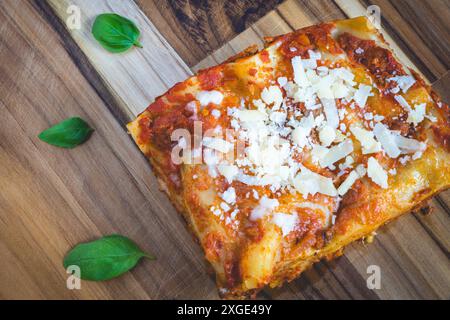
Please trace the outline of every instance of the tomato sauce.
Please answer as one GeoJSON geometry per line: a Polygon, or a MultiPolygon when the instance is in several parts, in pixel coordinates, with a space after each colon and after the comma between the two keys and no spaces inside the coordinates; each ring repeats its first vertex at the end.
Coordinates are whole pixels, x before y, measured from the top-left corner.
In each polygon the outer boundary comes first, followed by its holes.
{"type": "Polygon", "coordinates": [[[386,83],[386,79],[396,75],[404,75],[406,74],[403,68],[390,51],[377,45],[374,40],[364,40],[348,33],[344,33],[338,38],[338,42],[352,62],[353,61],[366,67],[375,78],[378,85],[384,86],[386,83]],[[360,51],[361,49],[363,53],[356,53],[360,51]]]}

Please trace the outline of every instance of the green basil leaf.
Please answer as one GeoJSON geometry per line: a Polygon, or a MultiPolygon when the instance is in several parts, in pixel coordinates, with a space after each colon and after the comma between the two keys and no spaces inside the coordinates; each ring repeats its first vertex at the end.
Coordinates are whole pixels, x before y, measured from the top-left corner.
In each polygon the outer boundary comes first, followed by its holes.
{"type": "Polygon", "coordinates": [[[114,53],[124,52],[134,45],[141,48],[143,46],[137,41],[140,35],[140,31],[133,22],[122,16],[112,13],[106,13],[97,16],[92,27],[92,33],[96,40],[107,50],[114,53]]]}
{"type": "Polygon", "coordinates": [[[85,121],[78,117],[73,117],[65,120],[41,132],[38,136],[41,140],[49,144],[64,148],[72,148],[86,141],[94,130],[88,125],[85,121]]]}
{"type": "Polygon", "coordinates": [[[66,269],[73,264],[80,268],[80,278],[86,280],[97,281],[108,280],[119,276],[133,268],[142,257],[145,257],[154,260],[154,257],[143,252],[132,240],[120,235],[109,235],[94,241],[80,244],[74,247],[65,257],[63,264],[66,269]]]}

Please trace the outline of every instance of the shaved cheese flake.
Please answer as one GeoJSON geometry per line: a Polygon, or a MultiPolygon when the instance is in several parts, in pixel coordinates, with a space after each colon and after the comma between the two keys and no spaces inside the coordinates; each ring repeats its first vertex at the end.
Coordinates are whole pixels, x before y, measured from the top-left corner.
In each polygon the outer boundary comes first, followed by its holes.
{"type": "Polygon", "coordinates": [[[331,147],[325,156],[319,161],[320,166],[322,167],[326,167],[330,166],[337,161],[344,158],[348,155],[353,151],[353,143],[351,139],[347,139],[332,148],[331,147]]]}
{"type": "Polygon", "coordinates": [[[356,103],[361,108],[363,108],[365,105],[369,96],[373,96],[373,94],[371,92],[372,87],[367,85],[361,84],[360,84],[357,90],[354,94],[353,98],[356,103]]]}
{"type": "Polygon", "coordinates": [[[330,146],[333,141],[335,140],[336,136],[336,130],[331,127],[327,125],[326,125],[322,127],[319,132],[319,138],[320,140],[322,145],[326,147],[330,146]]]}
{"type": "Polygon", "coordinates": [[[410,109],[409,112],[407,120],[407,122],[412,123],[413,123],[415,127],[418,123],[419,123],[423,121],[426,115],[426,103],[421,103],[423,104],[416,105],[415,104],[414,109],[410,109]]]}
{"type": "Polygon", "coordinates": [[[386,79],[389,81],[393,81],[397,83],[399,88],[404,92],[402,93],[406,93],[409,89],[416,81],[413,76],[407,75],[403,75],[405,76],[396,76],[386,79]]]}
{"type": "Polygon", "coordinates": [[[317,68],[317,73],[319,76],[323,76],[327,75],[329,70],[328,67],[324,66],[320,66],[318,67],[317,68]]]}
{"type": "Polygon", "coordinates": [[[308,50],[309,58],[312,59],[316,60],[320,60],[322,56],[321,57],[321,53],[317,51],[318,52],[316,52],[312,50],[308,50]]]}
{"type": "Polygon", "coordinates": [[[219,151],[223,153],[227,153],[228,152],[233,148],[233,144],[227,141],[220,138],[206,137],[204,137],[202,142],[204,146],[219,151]]]}
{"type": "Polygon", "coordinates": [[[384,124],[380,123],[376,123],[374,127],[373,132],[378,141],[380,142],[383,149],[389,157],[393,158],[397,158],[400,154],[401,152],[397,145],[394,135],[392,133],[384,124]]]}
{"type": "Polygon", "coordinates": [[[281,126],[282,125],[283,125],[286,120],[287,114],[284,112],[279,112],[275,111],[270,114],[270,117],[269,117],[271,121],[281,126]]]}
{"type": "Polygon", "coordinates": [[[412,110],[411,109],[410,105],[408,103],[403,96],[399,95],[395,95],[394,98],[402,107],[408,111],[412,110]]]}
{"type": "Polygon", "coordinates": [[[282,87],[287,84],[288,80],[286,77],[279,77],[277,80],[278,84],[282,87]]]}
{"type": "Polygon", "coordinates": [[[312,160],[315,164],[319,163],[319,161],[325,157],[325,156],[329,151],[329,149],[323,146],[316,144],[314,144],[311,151],[312,160]]]}
{"type": "MultiPolygon", "coordinates": [[[[311,104],[305,105],[306,109],[309,110],[316,110],[322,108],[322,105],[320,104],[311,104]]],[[[434,122],[436,122],[435,120],[434,122]]]]}
{"type": "Polygon", "coordinates": [[[389,130],[386,126],[380,123],[377,123],[374,128],[374,132],[377,138],[381,143],[384,151],[392,158],[397,158],[401,154],[409,153],[422,152],[426,149],[426,143],[414,139],[403,137],[397,132],[389,130]]]}
{"type": "Polygon", "coordinates": [[[338,110],[336,106],[335,101],[334,99],[329,99],[323,98],[325,99],[320,99],[322,104],[323,104],[325,116],[327,121],[327,125],[335,129],[338,128],[339,123],[339,119],[338,110]]]}
{"type": "Polygon", "coordinates": [[[388,188],[388,174],[374,157],[370,157],[368,160],[367,174],[372,180],[374,182],[384,189],[388,188]]]}
{"type": "Polygon", "coordinates": [[[302,148],[303,147],[308,143],[308,137],[310,132],[311,131],[301,126],[298,127],[292,131],[291,136],[292,141],[298,146],[302,148]]]}
{"type": "Polygon", "coordinates": [[[227,179],[228,183],[232,183],[232,182],[234,178],[238,173],[238,167],[234,165],[218,165],[217,170],[218,168],[219,173],[227,179]]]}
{"type": "Polygon", "coordinates": [[[314,172],[304,167],[303,167],[298,175],[294,179],[294,185],[296,189],[306,197],[310,194],[313,195],[317,193],[320,193],[331,196],[336,196],[337,192],[332,179],[321,175],[314,172]]]}
{"type": "Polygon", "coordinates": [[[356,181],[356,180],[360,178],[359,174],[354,170],[349,173],[349,174],[346,178],[341,184],[337,190],[339,195],[341,196],[345,195],[352,186],[356,181]]]}
{"type": "Polygon", "coordinates": [[[419,152],[415,152],[412,157],[412,160],[416,160],[422,157],[423,153],[424,152],[417,151],[419,152]]]}
{"type": "Polygon", "coordinates": [[[332,86],[336,79],[333,75],[330,74],[323,77],[320,77],[318,82],[314,85],[314,89],[316,90],[317,94],[317,95],[321,100],[324,99],[333,99],[333,101],[335,97],[332,90],[332,86]]]}
{"type": "Polygon", "coordinates": [[[394,168],[391,169],[387,172],[391,175],[396,175],[397,174],[397,170],[394,168]]]}
{"type": "Polygon", "coordinates": [[[253,105],[256,107],[257,107],[258,111],[262,112],[263,113],[267,112],[266,111],[266,106],[264,102],[260,99],[256,99],[252,101],[253,105]]]}
{"type": "Polygon", "coordinates": [[[355,170],[361,178],[366,175],[367,171],[363,164],[358,165],[355,169],[355,170]]]}
{"type": "MultiPolygon", "coordinates": [[[[306,75],[308,79],[311,84],[316,84],[320,79],[320,77],[315,70],[311,69],[307,69],[306,71],[306,75]]],[[[302,62],[304,61],[303,59],[302,62]]]]}
{"type": "Polygon", "coordinates": [[[262,197],[259,203],[252,211],[250,215],[250,220],[254,221],[261,218],[270,213],[277,207],[279,206],[279,204],[278,200],[274,199],[267,198],[265,195],[264,197],[262,197]]]}
{"type": "Polygon", "coordinates": [[[281,228],[283,236],[289,235],[288,234],[292,231],[293,231],[298,222],[298,215],[294,213],[295,214],[278,213],[278,212],[273,214],[272,221],[273,223],[281,228]]]}
{"type": "Polygon", "coordinates": [[[221,202],[220,207],[224,212],[226,212],[230,210],[231,208],[227,203],[223,202],[221,202]]]}
{"type": "Polygon", "coordinates": [[[269,105],[273,103],[273,109],[276,110],[281,106],[283,99],[283,95],[279,87],[277,86],[271,86],[267,88],[264,88],[261,94],[261,97],[264,102],[269,105]]]}
{"type": "Polygon", "coordinates": [[[304,67],[303,68],[302,60],[300,56],[296,56],[291,59],[291,62],[294,74],[294,82],[301,87],[306,87],[310,85],[310,83],[308,79],[307,78],[304,67]]]}
{"type": "Polygon", "coordinates": [[[240,121],[245,122],[251,122],[264,121],[268,119],[267,114],[257,110],[238,110],[237,109],[236,114],[240,121]]]}
{"type": "Polygon", "coordinates": [[[230,204],[234,204],[236,201],[236,195],[235,190],[233,187],[229,187],[221,196],[221,197],[226,203],[230,204]]]}
{"type": "Polygon", "coordinates": [[[349,95],[350,91],[350,88],[342,83],[335,83],[332,87],[333,94],[335,99],[340,99],[345,97],[349,95]]]}
{"type": "Polygon", "coordinates": [[[321,126],[322,124],[325,120],[325,118],[323,114],[322,113],[318,115],[314,120],[315,127],[316,126],[321,126]]]}
{"type": "Polygon", "coordinates": [[[308,117],[306,117],[302,118],[299,124],[299,126],[294,129],[291,134],[291,138],[293,142],[297,145],[302,148],[303,147],[308,143],[308,138],[310,134],[312,129],[315,125],[315,121],[314,117],[312,113],[310,113],[308,117]]]}
{"type": "Polygon", "coordinates": [[[223,97],[224,97],[222,93],[216,90],[212,90],[214,91],[201,91],[196,94],[196,98],[200,103],[201,106],[206,106],[210,103],[216,104],[218,105],[222,103],[223,97]]]}
{"type": "Polygon", "coordinates": [[[355,85],[355,82],[353,81],[354,77],[354,75],[351,71],[350,69],[344,68],[340,67],[342,68],[335,68],[330,70],[330,74],[331,74],[337,78],[343,80],[348,84],[351,86],[355,85]]]}
{"type": "Polygon", "coordinates": [[[306,69],[316,69],[317,67],[317,61],[314,59],[302,59],[302,66],[306,69]]]}
{"type": "Polygon", "coordinates": [[[295,102],[304,102],[307,109],[309,109],[316,104],[316,95],[312,87],[297,87],[293,94],[293,98],[295,102]]]}
{"type": "Polygon", "coordinates": [[[340,130],[337,130],[336,133],[336,137],[334,141],[336,143],[338,143],[344,141],[347,137],[347,136],[343,134],[340,130]]]}
{"type": "Polygon", "coordinates": [[[381,144],[374,139],[374,135],[373,132],[364,129],[353,125],[349,128],[352,133],[360,143],[362,147],[362,152],[363,154],[367,154],[379,152],[381,151],[381,144]]]}
{"type": "Polygon", "coordinates": [[[218,163],[219,162],[219,158],[217,156],[215,151],[211,149],[204,149],[203,154],[203,158],[204,162],[208,165],[214,165],[218,163]]]}
{"type": "Polygon", "coordinates": [[[300,126],[301,126],[307,129],[311,129],[315,127],[316,124],[314,116],[312,113],[309,113],[309,115],[305,117],[302,118],[300,122],[300,126]]]}
{"type": "Polygon", "coordinates": [[[211,112],[211,114],[214,118],[218,119],[219,118],[221,114],[219,110],[215,109],[214,108],[211,112]]]}
{"type": "Polygon", "coordinates": [[[416,126],[419,123],[423,121],[426,116],[426,103],[422,103],[414,106],[414,108],[411,107],[404,97],[399,95],[395,95],[394,98],[407,112],[408,110],[408,115],[407,122],[412,123],[416,126]]]}
{"type": "Polygon", "coordinates": [[[395,134],[397,135],[394,135],[394,139],[402,153],[408,153],[423,152],[426,148],[426,144],[417,140],[409,138],[404,137],[399,134],[395,134]]]}
{"type": "Polygon", "coordinates": [[[437,117],[436,117],[432,115],[425,115],[425,118],[429,119],[431,122],[437,122],[437,117]]]}

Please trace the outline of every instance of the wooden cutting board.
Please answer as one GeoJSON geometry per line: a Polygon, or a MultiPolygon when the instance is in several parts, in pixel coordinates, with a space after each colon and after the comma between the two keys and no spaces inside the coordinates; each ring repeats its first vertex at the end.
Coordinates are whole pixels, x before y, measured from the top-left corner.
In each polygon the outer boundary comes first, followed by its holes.
{"type": "MultiPolygon", "coordinates": [[[[353,0],[319,1],[286,0],[274,8],[280,1],[261,1],[262,5],[250,8],[246,1],[221,1],[190,4],[186,1],[170,2],[118,0],[49,0],[23,1],[5,0],[0,3],[0,156],[0,298],[95,299],[161,299],[182,298],[216,299],[217,295],[213,278],[199,248],[165,195],[160,192],[147,162],[128,135],[124,125],[147,106],[154,98],[199,69],[216,64],[254,43],[262,46],[262,38],[283,33],[322,21],[364,15],[368,4],[380,5],[385,35],[399,57],[424,75],[448,102],[449,64],[449,4],[446,0],[422,1],[353,0]],[[156,255],[157,261],[145,261],[129,273],[117,279],[102,283],[82,282],[81,290],[69,290],[66,286],[67,275],[62,265],[63,256],[74,244],[111,233],[121,233],[133,239],[144,249],[156,255]],[[96,15],[104,12],[115,12],[134,20],[141,30],[143,49],[135,48],[124,54],[113,55],[102,49],[91,36],[90,27],[96,15]],[[75,115],[85,118],[96,130],[89,142],[72,150],[58,149],[43,143],[36,137],[39,132],[62,119],[75,115]],[[66,25],[68,5],[76,5],[81,11],[81,28],[70,30],[66,25]]],[[[450,192],[445,192],[432,200],[433,214],[425,216],[419,213],[407,215],[382,228],[371,246],[356,242],[347,248],[344,256],[332,262],[320,262],[292,283],[276,289],[266,290],[258,296],[262,299],[385,299],[450,298],[450,192]],[[369,290],[366,285],[367,267],[376,264],[381,268],[381,289],[369,290]]]]}

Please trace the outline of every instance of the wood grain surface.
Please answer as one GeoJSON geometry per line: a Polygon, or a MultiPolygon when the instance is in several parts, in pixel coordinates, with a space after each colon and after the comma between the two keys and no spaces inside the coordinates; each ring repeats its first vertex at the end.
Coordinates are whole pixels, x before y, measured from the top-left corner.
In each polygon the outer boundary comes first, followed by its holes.
{"type": "Polygon", "coordinates": [[[136,2],[169,42],[173,45],[178,53],[190,66],[194,65],[235,36],[243,31],[283,0],[220,0],[200,1],[178,0],[137,0],[136,2]]]}
{"type": "MultiPolygon", "coordinates": [[[[0,299],[63,299],[126,299],[217,298],[214,282],[199,247],[185,228],[184,222],[158,188],[149,166],[126,132],[124,124],[174,83],[183,79],[196,70],[222,61],[253,43],[261,45],[263,36],[280,34],[318,22],[360,14],[370,3],[381,7],[383,28],[400,52],[420,70],[448,102],[449,95],[449,8],[448,1],[359,1],[355,0],[319,1],[288,0],[284,1],[211,1],[77,0],[23,1],[5,0],[0,2],[0,114],[2,121],[0,134],[0,299]],[[82,282],[82,290],[67,290],[66,284],[67,275],[62,266],[63,255],[76,243],[111,233],[121,233],[135,240],[141,247],[157,256],[157,261],[145,261],[123,277],[103,283],[82,282]],[[95,14],[113,11],[132,18],[141,30],[144,49],[134,49],[122,55],[113,55],[103,51],[90,35],[90,25],[95,14]],[[85,118],[96,130],[87,143],[72,150],[62,150],[42,143],[36,136],[40,131],[65,118],[75,115],[85,118]],[[68,30],[65,25],[68,3],[79,5],[82,13],[82,30],[68,30]]],[[[433,215],[415,213],[403,217],[381,229],[373,244],[354,243],[346,251],[344,256],[332,262],[321,262],[289,285],[265,291],[258,298],[291,299],[450,299],[450,192],[445,192],[432,200],[433,215]],[[382,273],[382,289],[370,290],[366,287],[367,267],[372,264],[380,266],[382,273]]]]}

